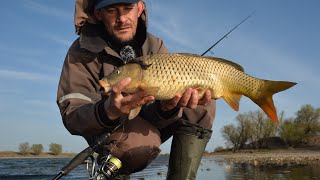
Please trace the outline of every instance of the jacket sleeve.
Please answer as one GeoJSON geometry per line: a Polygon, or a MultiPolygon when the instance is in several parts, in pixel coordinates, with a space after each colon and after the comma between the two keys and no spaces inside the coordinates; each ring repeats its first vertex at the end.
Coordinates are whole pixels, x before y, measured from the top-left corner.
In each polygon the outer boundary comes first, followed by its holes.
{"type": "Polygon", "coordinates": [[[107,131],[111,131],[118,124],[113,121],[110,121],[107,117],[103,109],[103,102],[104,100],[98,92],[101,87],[98,84],[100,70],[102,65],[98,63],[96,54],[88,52],[79,48],[79,43],[77,40],[69,50],[64,62],[58,88],[57,99],[57,103],[65,126],[71,134],[84,136],[85,137],[90,137],[98,135],[107,131]]]}

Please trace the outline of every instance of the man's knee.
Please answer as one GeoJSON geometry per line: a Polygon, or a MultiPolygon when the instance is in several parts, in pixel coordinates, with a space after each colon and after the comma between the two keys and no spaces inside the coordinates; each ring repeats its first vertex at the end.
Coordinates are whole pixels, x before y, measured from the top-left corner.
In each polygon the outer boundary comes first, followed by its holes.
{"type": "Polygon", "coordinates": [[[119,171],[124,174],[128,174],[139,171],[145,168],[151,161],[157,157],[160,152],[159,147],[161,143],[159,131],[152,125],[148,122],[138,117],[134,119],[127,121],[121,129],[121,127],[114,132],[110,135],[109,140],[106,146],[105,145],[105,150],[109,152],[114,156],[120,159],[123,165],[123,166],[119,171]]]}

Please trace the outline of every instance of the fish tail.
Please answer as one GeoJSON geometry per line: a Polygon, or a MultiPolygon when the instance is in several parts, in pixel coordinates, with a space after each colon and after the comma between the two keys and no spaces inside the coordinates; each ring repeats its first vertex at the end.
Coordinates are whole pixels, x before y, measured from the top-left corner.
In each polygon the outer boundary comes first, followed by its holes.
{"type": "Polygon", "coordinates": [[[271,81],[265,80],[265,92],[261,94],[263,94],[263,96],[252,100],[271,118],[271,119],[273,122],[278,123],[278,119],[276,109],[272,98],[273,94],[283,91],[297,84],[297,83],[292,82],[280,81],[271,81]]]}

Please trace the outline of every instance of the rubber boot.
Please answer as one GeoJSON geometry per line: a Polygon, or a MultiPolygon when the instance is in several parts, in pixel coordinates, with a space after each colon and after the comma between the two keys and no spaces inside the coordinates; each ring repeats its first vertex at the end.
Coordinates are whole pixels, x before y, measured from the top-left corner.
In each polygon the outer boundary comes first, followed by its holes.
{"type": "Polygon", "coordinates": [[[175,134],[173,137],[171,148],[167,178],[167,180],[194,180],[196,177],[198,168],[200,164],[201,159],[206,147],[209,138],[204,138],[200,136],[187,134],[175,134]]]}

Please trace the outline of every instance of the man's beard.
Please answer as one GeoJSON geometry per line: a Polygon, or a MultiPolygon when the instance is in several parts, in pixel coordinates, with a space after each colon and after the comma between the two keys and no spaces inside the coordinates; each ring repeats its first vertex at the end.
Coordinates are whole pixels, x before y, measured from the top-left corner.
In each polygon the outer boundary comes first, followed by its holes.
{"type": "Polygon", "coordinates": [[[147,34],[145,22],[139,18],[138,26],[137,27],[136,32],[130,39],[126,40],[121,39],[119,38],[113,33],[107,30],[106,29],[105,39],[109,44],[112,48],[118,52],[124,47],[129,45],[129,46],[133,47],[134,50],[135,48],[136,53],[140,51],[139,50],[142,46],[145,40],[146,40],[146,36],[147,34]]]}
{"type": "Polygon", "coordinates": [[[136,38],[136,34],[133,35],[130,39],[124,40],[119,38],[114,34],[108,33],[110,43],[114,46],[119,47],[117,48],[121,48],[128,45],[133,46],[134,46],[136,38]]]}
{"type": "Polygon", "coordinates": [[[112,43],[113,44],[120,47],[123,47],[127,45],[132,45],[134,44],[135,36],[135,34],[133,37],[128,40],[123,40],[114,36],[111,36],[111,39],[110,39],[112,43]]]}

